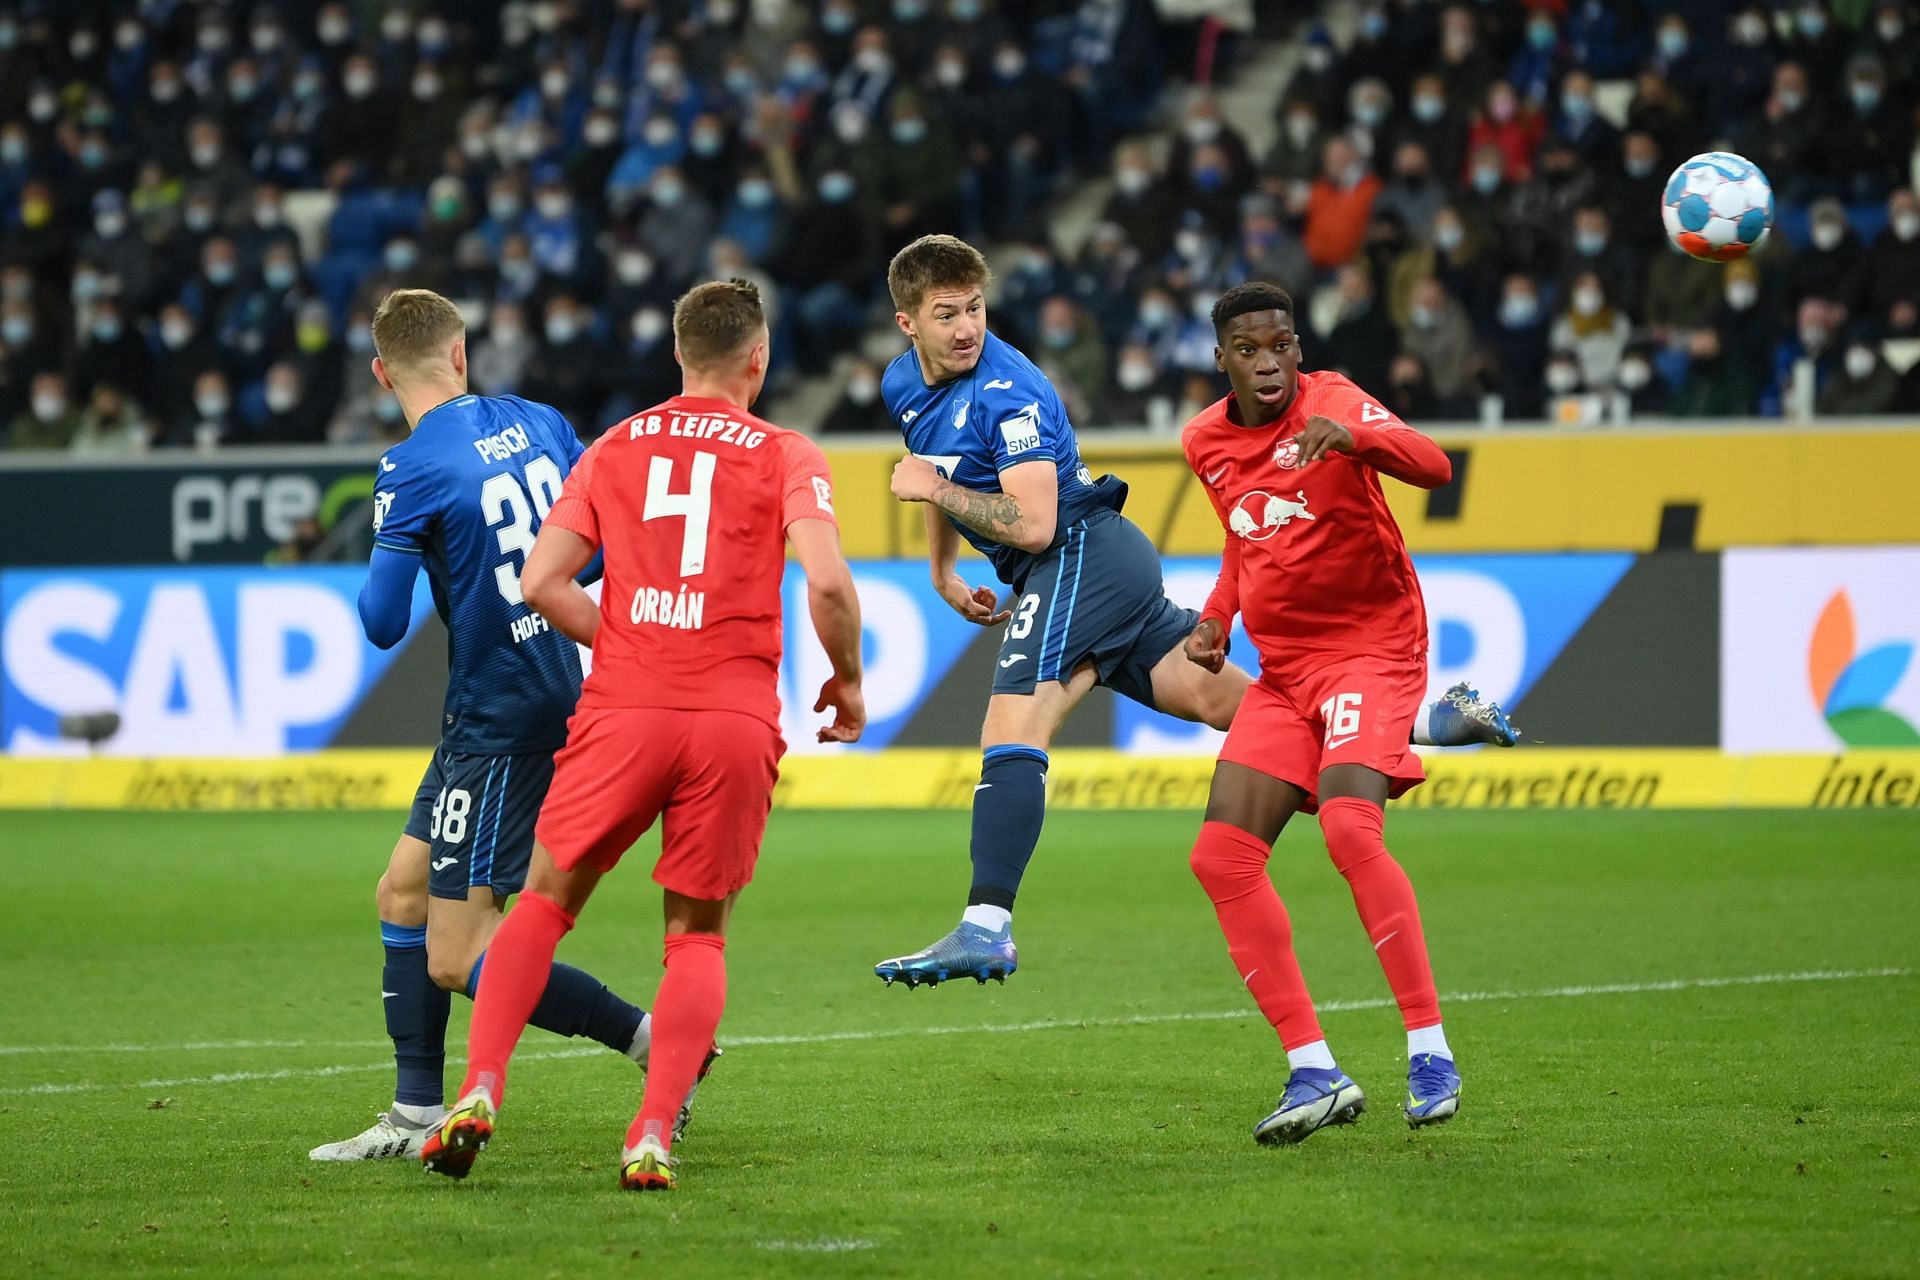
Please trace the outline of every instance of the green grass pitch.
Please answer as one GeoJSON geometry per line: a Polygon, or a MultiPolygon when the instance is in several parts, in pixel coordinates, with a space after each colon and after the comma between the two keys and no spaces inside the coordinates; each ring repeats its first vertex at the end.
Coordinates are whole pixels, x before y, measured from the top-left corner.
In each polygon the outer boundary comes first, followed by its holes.
{"type": "MultiPolygon", "coordinates": [[[[1912,815],[1860,813],[1392,814],[1387,833],[1419,889],[1466,1091],[1458,1121],[1411,1134],[1396,1111],[1404,1085],[1403,1034],[1346,892],[1307,821],[1282,841],[1274,868],[1333,1047],[1373,1104],[1361,1123],[1283,1150],[1255,1147],[1248,1132],[1279,1092],[1285,1061],[1231,969],[1206,900],[1184,866],[1195,814],[1053,814],[1018,913],[1023,969],[1005,986],[883,990],[869,966],[949,928],[965,878],[965,814],[777,813],[760,874],[735,917],[726,1059],[702,1094],[676,1194],[618,1193],[614,1157],[639,1093],[635,1070],[610,1052],[529,1032],[497,1139],[464,1184],[428,1177],[410,1164],[311,1165],[307,1148],[358,1131],[390,1097],[371,890],[399,821],[384,815],[203,816],[6,814],[0,844],[10,891],[0,942],[0,1272],[8,1275],[931,1276],[978,1268],[999,1275],[1898,1276],[1920,1269],[1920,835],[1912,815]]],[[[645,1004],[658,978],[658,910],[643,846],[611,880],[560,953],[645,1004]]],[[[468,1006],[455,999],[448,1087],[458,1084],[468,1006]]]]}

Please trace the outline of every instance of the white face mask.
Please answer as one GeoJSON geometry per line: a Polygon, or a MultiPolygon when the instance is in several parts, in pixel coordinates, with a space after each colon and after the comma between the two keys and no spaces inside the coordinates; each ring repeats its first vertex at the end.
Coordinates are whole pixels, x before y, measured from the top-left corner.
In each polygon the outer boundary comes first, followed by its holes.
{"type": "Polygon", "coordinates": [[[1858,380],[1866,379],[1875,369],[1876,359],[1874,352],[1865,347],[1855,347],[1848,350],[1845,360],[1846,371],[1851,378],[1858,380]]]}
{"type": "Polygon", "coordinates": [[[169,350],[179,350],[191,341],[193,333],[192,326],[186,323],[163,323],[160,329],[162,341],[169,350]]]}
{"type": "Polygon", "coordinates": [[[1589,286],[1574,290],[1572,298],[1572,306],[1575,313],[1583,317],[1590,317],[1597,314],[1601,309],[1604,301],[1600,291],[1589,286]]]}
{"type": "Polygon", "coordinates": [[[550,318],[546,321],[545,332],[550,342],[562,345],[569,343],[577,337],[579,327],[571,316],[562,315],[550,318]]]}
{"type": "Polygon", "coordinates": [[[630,286],[635,286],[645,283],[653,275],[654,265],[650,257],[644,254],[626,253],[619,256],[616,262],[616,271],[621,282],[630,286]]]}
{"type": "Polygon", "coordinates": [[[1895,237],[1902,242],[1910,242],[1920,235],[1920,212],[1903,212],[1892,219],[1891,224],[1895,237]]]}
{"type": "Polygon", "coordinates": [[[652,343],[664,335],[667,326],[665,316],[657,310],[647,309],[636,313],[632,321],[631,330],[635,339],[643,343],[652,343]]]}
{"type": "Polygon", "coordinates": [[[847,383],[846,393],[850,401],[863,406],[872,404],[877,397],[879,388],[878,380],[870,376],[863,375],[852,379],[847,383]]]}
{"type": "Polygon", "coordinates": [[[1844,235],[1844,228],[1839,224],[1831,222],[1816,222],[1812,229],[1811,238],[1815,246],[1823,252],[1830,252],[1840,244],[1844,235]]]}
{"type": "Polygon", "coordinates": [[[1743,311],[1752,307],[1757,301],[1759,291],[1756,283],[1748,280],[1736,280],[1728,284],[1725,291],[1726,301],[1731,308],[1737,311],[1743,311]]]}
{"type": "Polygon", "coordinates": [[[1643,361],[1633,360],[1622,364],[1619,370],[1618,379],[1622,387],[1630,391],[1636,391],[1648,385],[1652,375],[1651,367],[1643,361]]]}
{"type": "Polygon", "coordinates": [[[1136,393],[1144,390],[1151,386],[1155,379],[1154,368],[1150,365],[1135,361],[1121,364],[1116,378],[1123,390],[1136,393]]]}
{"type": "Polygon", "coordinates": [[[1549,388],[1557,394],[1565,394],[1571,392],[1578,386],[1580,378],[1577,369],[1570,365],[1562,363],[1557,363],[1549,366],[1546,372],[1546,381],[1549,388]]]}
{"type": "Polygon", "coordinates": [[[67,406],[65,396],[41,394],[32,397],[33,413],[43,422],[50,422],[59,418],[65,414],[67,406]]]}
{"type": "Polygon", "coordinates": [[[268,407],[273,413],[287,413],[299,402],[299,388],[282,383],[269,383],[264,396],[268,407]]]}
{"type": "Polygon", "coordinates": [[[229,399],[225,395],[210,393],[197,396],[195,400],[195,406],[202,418],[213,419],[223,417],[229,410],[229,399]]]}

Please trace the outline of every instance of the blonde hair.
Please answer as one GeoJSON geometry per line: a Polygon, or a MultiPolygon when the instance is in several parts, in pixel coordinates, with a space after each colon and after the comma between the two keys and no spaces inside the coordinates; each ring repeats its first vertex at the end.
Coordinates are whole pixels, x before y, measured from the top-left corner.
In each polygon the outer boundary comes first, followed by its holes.
{"type": "Polygon", "coordinates": [[[376,352],[385,365],[413,368],[444,354],[451,343],[465,334],[465,322],[456,306],[445,297],[426,289],[409,288],[392,291],[382,300],[371,321],[371,332],[376,352]]]}
{"type": "Polygon", "coordinates": [[[929,291],[983,287],[991,280],[991,271],[984,256],[970,244],[952,235],[933,234],[920,237],[899,251],[889,265],[887,282],[896,310],[913,316],[929,291]]]}
{"type": "Polygon", "coordinates": [[[767,323],[758,287],[748,280],[734,278],[722,281],[712,281],[695,286],[675,303],[672,322],[676,346],[684,366],[708,369],[737,354],[767,323]]]}

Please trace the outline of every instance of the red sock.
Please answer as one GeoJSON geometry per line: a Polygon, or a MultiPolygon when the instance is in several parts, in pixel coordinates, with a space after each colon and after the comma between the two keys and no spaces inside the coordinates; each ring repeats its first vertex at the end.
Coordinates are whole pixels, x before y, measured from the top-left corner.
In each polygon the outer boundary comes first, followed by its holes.
{"type": "Polygon", "coordinates": [[[1341,797],[1321,802],[1318,815],[1331,859],[1349,883],[1358,912],[1409,1030],[1439,1024],[1441,1016],[1416,897],[1407,875],[1385,846],[1382,833],[1383,813],[1378,806],[1357,797],[1341,797]]]}
{"type": "Polygon", "coordinates": [[[723,935],[704,933],[668,934],[664,945],[666,970],[653,1005],[647,1078],[641,1107],[627,1134],[629,1149],[649,1134],[670,1148],[674,1121],[712,1045],[725,1004],[727,984],[723,935]]]}
{"type": "Polygon", "coordinates": [[[1292,1049],[1324,1039],[1293,948],[1290,921],[1283,904],[1266,871],[1271,847],[1244,831],[1223,822],[1206,821],[1190,855],[1190,865],[1213,903],[1233,962],[1263,1014],[1276,1029],[1285,1048],[1292,1049]]]}
{"type": "Polygon", "coordinates": [[[472,1013],[468,1045],[469,1066],[460,1096],[479,1086],[487,1089],[497,1107],[503,1101],[507,1063],[548,983],[555,951],[561,938],[573,927],[575,920],[550,899],[536,892],[527,892],[512,906],[489,946],[472,1013]]]}

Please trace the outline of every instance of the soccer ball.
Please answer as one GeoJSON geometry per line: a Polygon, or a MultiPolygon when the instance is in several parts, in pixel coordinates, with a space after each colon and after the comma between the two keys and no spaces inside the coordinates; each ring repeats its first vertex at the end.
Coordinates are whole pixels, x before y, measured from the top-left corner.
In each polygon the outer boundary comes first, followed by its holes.
{"type": "Polygon", "coordinates": [[[1764,174],[1751,162],[1737,154],[1715,151],[1692,156],[1674,171],[1664,189],[1662,215],[1668,237],[1676,247],[1694,258],[1723,262],[1746,256],[1765,242],[1773,223],[1775,206],[1772,189],[1764,174]]]}

